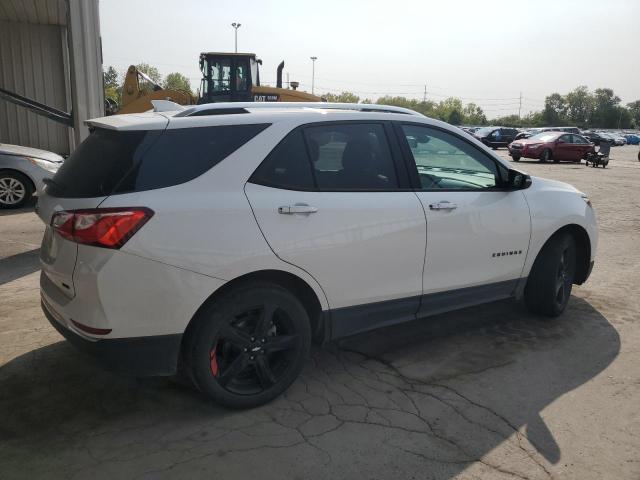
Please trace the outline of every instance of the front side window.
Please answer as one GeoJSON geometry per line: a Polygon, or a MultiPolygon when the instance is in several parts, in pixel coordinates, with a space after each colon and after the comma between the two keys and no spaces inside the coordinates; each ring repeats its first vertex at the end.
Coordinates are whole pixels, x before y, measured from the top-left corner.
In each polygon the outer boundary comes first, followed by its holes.
{"type": "Polygon", "coordinates": [[[414,125],[401,125],[416,165],[422,190],[480,190],[493,188],[497,186],[498,170],[496,163],[471,145],[457,136],[432,128],[414,125]]]}
{"type": "Polygon", "coordinates": [[[572,135],[573,141],[573,143],[578,144],[586,144],[588,143],[586,139],[579,135],[572,135]]]}
{"type": "Polygon", "coordinates": [[[398,181],[393,160],[384,128],[381,124],[336,124],[311,127],[304,130],[314,175],[319,190],[362,190],[366,191],[398,189],[398,181]]]}
{"type": "Polygon", "coordinates": [[[569,143],[568,144],[572,143],[572,135],[564,135],[560,136],[559,140],[565,143],[569,143]]]}

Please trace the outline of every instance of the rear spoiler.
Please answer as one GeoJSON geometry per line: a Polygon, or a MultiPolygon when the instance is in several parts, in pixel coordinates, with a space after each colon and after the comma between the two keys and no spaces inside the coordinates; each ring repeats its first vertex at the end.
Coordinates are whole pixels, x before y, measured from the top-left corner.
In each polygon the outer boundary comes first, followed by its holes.
{"type": "Polygon", "coordinates": [[[185,110],[185,107],[172,101],[166,100],[151,100],[153,107],[153,112],[177,111],[185,110]]]}

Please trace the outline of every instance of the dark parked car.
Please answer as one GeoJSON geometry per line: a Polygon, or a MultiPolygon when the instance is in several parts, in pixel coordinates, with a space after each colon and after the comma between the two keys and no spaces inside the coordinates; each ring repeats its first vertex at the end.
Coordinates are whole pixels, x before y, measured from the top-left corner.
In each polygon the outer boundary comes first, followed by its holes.
{"type": "Polygon", "coordinates": [[[542,132],[542,130],[537,129],[535,130],[528,130],[519,132],[515,137],[515,140],[517,140],[529,138],[533,136],[542,132]]]}
{"type": "Polygon", "coordinates": [[[606,142],[610,144],[614,143],[612,139],[608,138],[605,137],[596,132],[586,131],[582,131],[581,135],[589,140],[589,141],[597,146],[599,146],[601,142],[606,142]]]}
{"type": "Polygon", "coordinates": [[[526,139],[515,141],[509,145],[509,154],[515,161],[519,161],[521,157],[528,158],[536,158],[543,162],[551,160],[557,163],[562,160],[571,161],[579,163],[590,152],[594,151],[593,144],[589,142],[586,138],[580,135],[561,132],[544,132],[526,139]]]}
{"type": "Polygon", "coordinates": [[[485,127],[478,130],[473,133],[474,137],[476,138],[486,145],[494,149],[501,147],[507,147],[515,138],[519,132],[516,128],[494,127],[485,127]]]}

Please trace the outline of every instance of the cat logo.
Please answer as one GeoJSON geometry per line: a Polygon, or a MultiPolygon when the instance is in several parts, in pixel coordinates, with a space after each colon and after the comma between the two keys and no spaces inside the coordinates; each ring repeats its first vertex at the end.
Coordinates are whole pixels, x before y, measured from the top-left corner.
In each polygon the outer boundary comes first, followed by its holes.
{"type": "Polygon", "coordinates": [[[254,94],[253,99],[253,101],[258,102],[275,102],[279,101],[279,95],[275,94],[254,94]]]}

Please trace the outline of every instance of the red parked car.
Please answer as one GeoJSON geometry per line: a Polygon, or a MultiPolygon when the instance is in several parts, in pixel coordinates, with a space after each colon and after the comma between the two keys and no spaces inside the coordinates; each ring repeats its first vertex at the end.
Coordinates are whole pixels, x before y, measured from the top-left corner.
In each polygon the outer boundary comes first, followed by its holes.
{"type": "Polygon", "coordinates": [[[543,162],[551,160],[555,162],[564,161],[572,161],[578,163],[590,152],[594,151],[594,145],[584,137],[580,135],[562,132],[553,132],[549,131],[538,134],[526,139],[521,139],[513,142],[508,146],[509,154],[515,161],[519,161],[521,157],[538,159],[543,162]]]}

